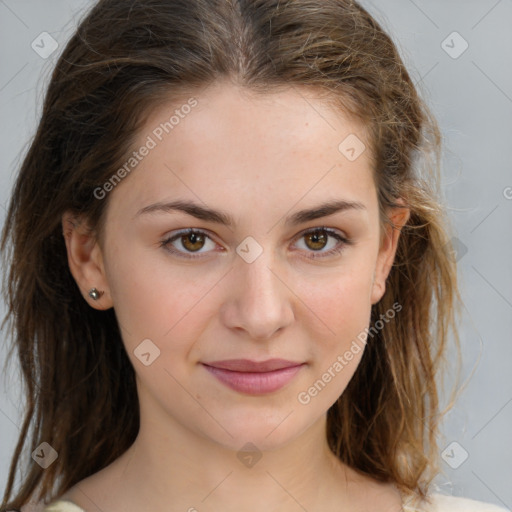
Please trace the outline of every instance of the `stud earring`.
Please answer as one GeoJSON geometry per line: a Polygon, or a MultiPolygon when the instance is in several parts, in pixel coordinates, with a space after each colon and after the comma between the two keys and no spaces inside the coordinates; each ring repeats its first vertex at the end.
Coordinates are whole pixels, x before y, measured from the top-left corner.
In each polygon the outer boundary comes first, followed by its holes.
{"type": "Polygon", "coordinates": [[[101,292],[96,289],[97,288],[92,288],[88,293],[90,297],[94,300],[98,300],[104,292],[102,290],[101,292]]]}

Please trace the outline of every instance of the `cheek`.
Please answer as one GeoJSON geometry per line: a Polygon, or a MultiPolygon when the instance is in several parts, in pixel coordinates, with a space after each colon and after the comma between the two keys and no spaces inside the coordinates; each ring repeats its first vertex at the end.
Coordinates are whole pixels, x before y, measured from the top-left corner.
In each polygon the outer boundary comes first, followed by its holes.
{"type": "Polygon", "coordinates": [[[338,344],[342,340],[346,339],[348,335],[354,334],[354,329],[358,330],[364,329],[367,325],[370,317],[371,307],[371,296],[372,274],[370,265],[360,260],[359,264],[345,267],[338,272],[333,271],[314,283],[304,283],[304,288],[302,294],[307,305],[315,312],[325,325],[334,344],[338,344]]]}
{"type": "Polygon", "coordinates": [[[361,270],[347,273],[321,286],[317,285],[312,289],[307,301],[308,306],[321,318],[316,324],[322,326],[321,330],[315,330],[310,323],[311,330],[307,333],[313,342],[310,346],[313,365],[296,398],[298,403],[311,413],[319,414],[328,409],[343,393],[358,367],[365,349],[366,335],[371,313],[371,303],[369,295],[371,276],[361,270]]]}
{"type": "Polygon", "coordinates": [[[133,350],[143,339],[149,338],[162,350],[180,350],[201,326],[201,308],[209,291],[214,287],[220,277],[203,271],[200,275],[194,275],[190,267],[186,270],[175,265],[165,263],[165,258],[149,257],[148,251],[141,249],[128,255],[112,254],[110,261],[116,262],[107,269],[107,276],[117,317],[127,349],[133,350]]]}

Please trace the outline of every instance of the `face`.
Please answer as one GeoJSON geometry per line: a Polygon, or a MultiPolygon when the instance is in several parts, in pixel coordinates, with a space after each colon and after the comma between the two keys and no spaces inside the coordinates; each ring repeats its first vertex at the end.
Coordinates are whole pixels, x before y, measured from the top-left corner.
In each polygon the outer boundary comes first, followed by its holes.
{"type": "Polygon", "coordinates": [[[365,328],[369,326],[371,306],[380,300],[396,247],[396,234],[385,237],[382,245],[377,195],[371,172],[371,154],[360,145],[365,139],[364,127],[326,106],[316,94],[298,89],[255,97],[227,83],[218,83],[197,96],[189,108],[170,103],[153,111],[139,137],[137,164],[109,193],[103,246],[96,245],[78,262],[68,241],[71,270],[84,291],[94,286],[106,292],[99,301],[89,303],[100,310],[114,306],[126,348],[136,372],[142,422],[175,427],[236,450],[249,441],[261,449],[275,448],[303,434],[324,419],[327,410],[343,392],[362,358],[365,328]],[[163,127],[178,108],[178,113],[167,133],[163,127]]]}

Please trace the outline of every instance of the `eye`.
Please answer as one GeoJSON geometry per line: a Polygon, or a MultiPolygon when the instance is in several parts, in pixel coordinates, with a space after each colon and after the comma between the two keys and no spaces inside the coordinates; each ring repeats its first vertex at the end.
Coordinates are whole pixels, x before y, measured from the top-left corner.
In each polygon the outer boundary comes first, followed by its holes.
{"type": "Polygon", "coordinates": [[[346,246],[352,244],[352,241],[338,233],[337,231],[326,227],[316,227],[300,234],[299,240],[305,240],[306,249],[313,249],[309,251],[306,251],[312,253],[306,257],[314,259],[317,258],[323,258],[335,255],[341,253],[346,246]],[[331,243],[331,249],[321,252],[320,251],[329,245],[329,238],[336,240],[337,242],[331,243]]]}
{"type": "Polygon", "coordinates": [[[215,244],[208,234],[201,230],[197,230],[191,228],[183,230],[161,242],[161,244],[166,250],[181,257],[192,259],[202,256],[196,256],[185,254],[188,250],[191,254],[196,253],[201,254],[208,251],[199,252],[205,245],[206,240],[209,240],[215,247],[215,244]],[[175,241],[184,248],[185,252],[178,250],[173,245],[175,241]]]}
{"type": "MultiPolygon", "coordinates": [[[[305,239],[306,248],[305,250],[311,254],[306,258],[322,258],[341,253],[345,246],[352,244],[351,240],[341,235],[336,231],[332,229],[324,227],[317,227],[304,232],[299,235],[299,240],[305,239]],[[321,250],[329,245],[329,239],[336,240],[332,248],[326,251],[321,250]]],[[[198,255],[210,252],[209,250],[201,251],[204,247],[208,247],[206,241],[210,241],[215,249],[215,244],[206,231],[190,228],[181,231],[165,239],[160,244],[166,250],[182,258],[194,259],[202,257],[198,255]],[[176,245],[181,245],[182,249],[178,249],[176,245]]]]}

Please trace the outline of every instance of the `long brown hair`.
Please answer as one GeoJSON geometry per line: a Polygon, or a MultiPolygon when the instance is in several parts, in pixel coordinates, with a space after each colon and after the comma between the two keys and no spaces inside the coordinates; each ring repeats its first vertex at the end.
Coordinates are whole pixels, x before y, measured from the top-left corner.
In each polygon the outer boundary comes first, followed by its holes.
{"type": "Polygon", "coordinates": [[[102,469],[122,454],[134,442],[139,428],[138,401],[133,370],[124,348],[114,310],[99,311],[88,306],[70,273],[61,222],[62,213],[71,210],[85,217],[99,237],[109,197],[99,201],[93,191],[104,184],[122,164],[149,112],[161,102],[178,99],[226,77],[254,93],[268,94],[281,87],[310,87],[326,92],[332,105],[356,116],[368,126],[382,221],[400,197],[412,213],[402,232],[384,297],[372,310],[372,326],[397,302],[403,307],[394,319],[372,336],[357,370],[343,394],[328,411],[327,434],[330,447],[344,463],[381,481],[393,482],[408,496],[425,496],[438,464],[439,385],[436,380],[451,331],[455,332],[455,317],[459,296],[446,216],[440,202],[439,171],[441,137],[438,126],[417,91],[392,40],[366,10],[349,0],[101,0],[88,12],[60,56],[49,83],[38,129],[17,175],[2,236],[1,249],[10,270],[4,284],[8,310],[6,317],[22,371],[27,405],[1,508],[19,508],[31,499],[53,499],[84,478],[102,469]],[[46,469],[20,458],[27,446],[31,450],[46,441],[58,452],[58,459],[46,469]],[[20,466],[25,472],[16,492],[15,475],[20,466]]]}

